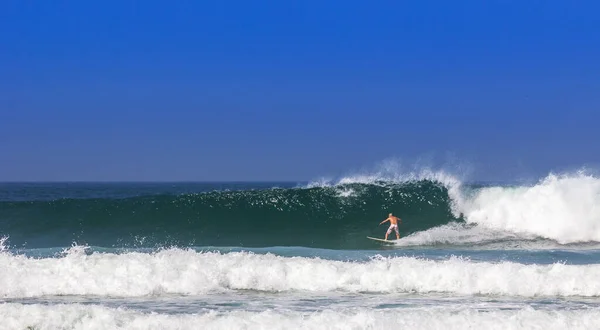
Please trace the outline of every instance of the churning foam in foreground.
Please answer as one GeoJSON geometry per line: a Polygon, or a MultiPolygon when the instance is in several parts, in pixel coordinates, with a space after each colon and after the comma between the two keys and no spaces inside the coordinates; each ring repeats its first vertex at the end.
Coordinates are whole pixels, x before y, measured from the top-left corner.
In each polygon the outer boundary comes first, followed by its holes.
{"type": "Polygon", "coordinates": [[[549,265],[529,265],[509,262],[493,263],[482,262],[478,263],[456,258],[445,260],[427,260],[408,257],[381,258],[363,262],[336,261],[313,258],[253,254],[244,252],[223,254],[211,252],[199,253],[194,251],[174,249],[161,251],[153,254],[139,253],[114,254],[96,253],[87,255],[79,249],[72,249],[65,257],[37,259],[0,252],[0,297],[14,298],[59,295],[139,296],[169,294],[202,294],[224,290],[252,290],[272,292],[300,291],[311,292],[378,292],[382,293],[401,292],[443,292],[461,294],[482,294],[524,296],[600,296],[600,265],[567,265],[558,263],[549,265]]]}
{"type": "Polygon", "coordinates": [[[68,305],[27,305],[11,303],[0,305],[0,329],[183,329],[346,329],[388,329],[392,328],[421,329],[538,329],[595,329],[600,327],[600,310],[569,310],[551,311],[528,308],[517,310],[486,310],[482,312],[476,309],[458,308],[403,309],[395,310],[354,309],[341,311],[331,310],[309,313],[286,311],[247,312],[241,311],[224,313],[210,312],[198,314],[171,315],[159,314],[149,314],[123,309],[113,309],[100,306],[68,305]]]}
{"type": "Polygon", "coordinates": [[[483,188],[470,197],[459,197],[459,209],[468,223],[474,223],[481,227],[496,230],[500,230],[525,235],[532,235],[554,240],[562,244],[595,241],[600,241],[600,178],[581,173],[570,175],[550,175],[536,185],[529,187],[497,187],[483,188]]]}

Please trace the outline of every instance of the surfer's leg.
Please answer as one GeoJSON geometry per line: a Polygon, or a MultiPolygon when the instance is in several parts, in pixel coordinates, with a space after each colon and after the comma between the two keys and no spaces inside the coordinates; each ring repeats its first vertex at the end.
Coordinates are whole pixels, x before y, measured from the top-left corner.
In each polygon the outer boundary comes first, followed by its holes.
{"type": "Polygon", "coordinates": [[[395,229],[397,239],[400,239],[400,236],[399,231],[397,226],[393,229],[395,229]]]}

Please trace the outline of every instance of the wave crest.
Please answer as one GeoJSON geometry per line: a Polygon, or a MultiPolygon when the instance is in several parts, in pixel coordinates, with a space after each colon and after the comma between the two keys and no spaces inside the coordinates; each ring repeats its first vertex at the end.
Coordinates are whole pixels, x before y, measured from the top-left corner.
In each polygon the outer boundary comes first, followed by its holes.
{"type": "Polygon", "coordinates": [[[0,253],[0,296],[7,298],[19,298],[55,295],[140,296],[171,294],[197,295],[226,290],[250,290],[270,292],[286,292],[290,291],[323,292],[425,293],[434,292],[472,295],[481,294],[531,297],[536,296],[600,296],[600,265],[567,265],[558,263],[547,265],[532,265],[509,262],[492,263],[488,262],[474,262],[456,257],[446,260],[429,260],[410,257],[376,258],[366,262],[337,261],[302,257],[282,257],[269,254],[263,255],[244,252],[234,252],[223,254],[212,252],[199,253],[191,250],[170,249],[151,254],[134,252],[121,254],[99,253],[86,254],[82,249],[73,249],[63,257],[39,259],[0,253]]]}

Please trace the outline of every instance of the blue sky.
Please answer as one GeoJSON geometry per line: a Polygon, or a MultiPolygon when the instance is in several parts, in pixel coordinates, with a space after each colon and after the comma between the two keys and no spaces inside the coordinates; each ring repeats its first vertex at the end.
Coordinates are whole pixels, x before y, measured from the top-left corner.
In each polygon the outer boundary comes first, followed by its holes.
{"type": "Polygon", "coordinates": [[[433,158],[442,163],[451,158],[472,167],[472,179],[509,180],[516,177],[545,175],[549,171],[600,165],[598,150],[600,113],[600,3],[591,1],[335,1],[188,1],[164,2],[150,1],[8,1],[0,3],[0,180],[95,180],[308,180],[371,166],[392,157],[407,163],[433,158]]]}

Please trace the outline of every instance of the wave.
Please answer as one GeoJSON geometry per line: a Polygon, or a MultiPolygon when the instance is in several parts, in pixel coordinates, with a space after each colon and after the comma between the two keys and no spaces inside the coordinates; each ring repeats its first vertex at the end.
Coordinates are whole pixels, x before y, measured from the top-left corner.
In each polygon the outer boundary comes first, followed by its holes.
{"type": "Polygon", "coordinates": [[[134,252],[121,254],[103,253],[86,254],[82,247],[69,249],[64,256],[56,258],[33,258],[4,252],[0,254],[0,298],[24,298],[60,295],[88,295],[118,297],[130,297],[172,294],[195,295],[232,290],[249,290],[267,292],[300,292],[447,293],[473,295],[499,295],[529,297],[540,296],[577,296],[600,297],[600,265],[568,265],[560,263],[542,265],[507,262],[494,263],[486,262],[475,262],[455,257],[445,260],[432,260],[407,257],[374,258],[366,262],[325,260],[319,258],[289,257],[243,252],[222,253],[174,249],[163,250],[155,253],[140,253],[134,252]]]}
{"type": "Polygon", "coordinates": [[[68,246],[74,241],[82,245],[113,247],[175,246],[233,246],[248,247],[297,246],[338,249],[370,249],[379,247],[364,236],[383,236],[386,228],[377,224],[391,212],[403,218],[400,228],[403,239],[398,245],[404,246],[433,245],[488,246],[525,248],[597,245],[600,241],[600,178],[581,172],[561,175],[551,174],[532,185],[499,186],[466,184],[446,172],[425,170],[411,173],[379,172],[374,174],[347,176],[337,180],[322,180],[293,188],[251,189],[232,191],[215,191],[193,194],[168,194],[119,198],[56,199],[49,201],[0,201],[0,235],[9,236],[12,246],[45,247],[68,246]]]}
{"type": "Polygon", "coordinates": [[[149,196],[115,199],[63,199],[50,201],[0,202],[0,233],[9,236],[12,247],[26,244],[29,248],[67,246],[74,241],[81,245],[108,246],[153,246],[157,245],[200,246],[212,245],[257,247],[274,246],[297,246],[331,248],[372,248],[373,244],[364,238],[386,229],[377,225],[390,211],[411,219],[403,225],[403,233],[416,232],[455,220],[450,208],[450,202],[447,188],[439,182],[427,180],[400,183],[380,182],[371,184],[353,183],[324,187],[275,188],[271,189],[228,191],[217,191],[195,194],[149,196]]]}
{"type": "Polygon", "coordinates": [[[581,172],[575,174],[559,175],[551,174],[533,186],[501,187],[490,187],[479,190],[470,196],[458,196],[459,208],[466,222],[476,224],[480,227],[495,230],[500,230],[521,235],[536,236],[554,240],[562,244],[582,242],[600,242],[600,178],[581,172]]]}
{"type": "Polygon", "coordinates": [[[196,314],[166,314],[146,313],[119,308],[110,308],[101,306],[73,304],[67,305],[44,305],[40,304],[28,305],[14,303],[0,304],[0,317],[4,326],[21,329],[99,329],[138,328],[183,329],[291,329],[295,328],[310,329],[381,329],[390,327],[417,329],[461,329],[470,328],[493,329],[590,329],[600,327],[600,310],[538,310],[530,307],[514,310],[481,310],[470,308],[444,308],[388,310],[376,310],[361,308],[346,310],[327,310],[310,313],[280,310],[259,312],[239,311],[224,313],[209,311],[196,314]]]}

